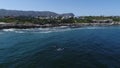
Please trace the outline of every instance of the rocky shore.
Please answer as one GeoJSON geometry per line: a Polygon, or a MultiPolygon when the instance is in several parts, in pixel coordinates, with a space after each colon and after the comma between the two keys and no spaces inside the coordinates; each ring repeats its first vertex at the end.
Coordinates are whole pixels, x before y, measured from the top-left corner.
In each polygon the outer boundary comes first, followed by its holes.
{"type": "Polygon", "coordinates": [[[6,23],[0,23],[0,29],[8,29],[12,28],[21,29],[36,28],[46,28],[53,27],[66,26],[73,28],[75,28],[87,26],[109,26],[116,25],[120,25],[120,23],[116,22],[118,23],[115,22],[113,23],[69,23],[55,24],[46,24],[42,25],[38,24],[20,24],[6,23]]]}

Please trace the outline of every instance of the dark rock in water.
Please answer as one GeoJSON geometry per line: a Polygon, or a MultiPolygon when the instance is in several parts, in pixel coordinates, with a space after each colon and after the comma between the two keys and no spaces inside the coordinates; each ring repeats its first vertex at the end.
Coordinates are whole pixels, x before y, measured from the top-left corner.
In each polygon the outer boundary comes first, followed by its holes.
{"type": "Polygon", "coordinates": [[[28,28],[36,28],[41,27],[39,25],[31,24],[0,24],[0,29],[4,29],[15,28],[25,29],[28,28]]]}
{"type": "Polygon", "coordinates": [[[26,24],[19,24],[7,23],[3,23],[5,24],[0,24],[0,29],[4,29],[15,28],[21,29],[34,28],[46,28],[53,27],[66,26],[68,29],[68,27],[71,28],[76,28],[88,26],[109,26],[116,25],[120,25],[120,24],[116,24],[112,23],[114,24],[110,23],[69,23],[65,24],[67,23],[59,24],[42,24],[44,25],[36,24],[30,24],[32,23],[26,24]]]}

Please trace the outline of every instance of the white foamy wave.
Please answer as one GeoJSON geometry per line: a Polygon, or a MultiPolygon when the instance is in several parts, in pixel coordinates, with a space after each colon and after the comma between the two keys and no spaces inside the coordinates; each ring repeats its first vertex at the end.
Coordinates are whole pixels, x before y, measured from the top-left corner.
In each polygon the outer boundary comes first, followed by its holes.
{"type": "Polygon", "coordinates": [[[52,28],[50,29],[44,29],[40,30],[42,29],[38,30],[40,29],[34,31],[33,33],[48,33],[59,32],[68,31],[72,29],[58,29],[52,28]]]}
{"type": "Polygon", "coordinates": [[[12,32],[16,30],[17,29],[4,29],[1,31],[8,32],[12,32]]]}
{"type": "Polygon", "coordinates": [[[41,28],[27,29],[4,29],[1,31],[5,32],[9,32],[22,33],[46,33],[59,32],[68,31],[74,29],[72,28],[68,28],[64,26],[60,27],[56,27],[52,28],[41,28]]]}
{"type": "Polygon", "coordinates": [[[15,31],[15,33],[26,33],[23,31],[15,31]]]}
{"type": "Polygon", "coordinates": [[[52,28],[59,29],[65,29],[70,27],[66,26],[60,26],[58,27],[54,27],[52,28]]]}
{"type": "Polygon", "coordinates": [[[66,29],[57,30],[54,32],[61,32],[73,30],[73,29],[68,28],[66,29]]]}
{"type": "Polygon", "coordinates": [[[34,32],[37,33],[52,33],[52,31],[44,31],[42,32],[34,32]]]}
{"type": "Polygon", "coordinates": [[[64,26],[60,26],[62,27],[58,27],[48,28],[40,28],[26,29],[4,29],[1,31],[5,32],[9,32],[22,33],[48,33],[59,32],[63,32],[72,30],[83,29],[98,29],[98,27],[90,27],[76,28],[71,28],[64,26]]]}
{"type": "Polygon", "coordinates": [[[51,30],[53,28],[39,28],[35,30],[46,31],[51,30]]]}
{"type": "Polygon", "coordinates": [[[77,29],[88,29],[92,30],[97,29],[105,29],[107,27],[84,27],[80,28],[77,29]]]}

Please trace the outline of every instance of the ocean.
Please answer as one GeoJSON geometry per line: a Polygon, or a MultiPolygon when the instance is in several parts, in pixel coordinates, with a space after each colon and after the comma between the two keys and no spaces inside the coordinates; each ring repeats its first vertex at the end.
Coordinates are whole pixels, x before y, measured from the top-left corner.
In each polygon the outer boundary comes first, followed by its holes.
{"type": "Polygon", "coordinates": [[[108,27],[89,27],[73,28],[63,27],[47,28],[27,29],[6,29],[0,30],[0,68],[120,68],[120,26],[110,26],[108,27]]]}

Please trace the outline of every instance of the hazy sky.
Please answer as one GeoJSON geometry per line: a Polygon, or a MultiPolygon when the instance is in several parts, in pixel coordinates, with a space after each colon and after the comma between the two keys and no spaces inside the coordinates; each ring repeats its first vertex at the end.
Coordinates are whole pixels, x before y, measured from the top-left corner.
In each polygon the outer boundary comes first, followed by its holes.
{"type": "Polygon", "coordinates": [[[75,14],[76,16],[83,15],[120,15],[120,0],[0,0],[0,9],[5,9],[20,10],[28,10],[43,11],[52,11],[58,13],[67,13],[71,12],[75,14]]]}

